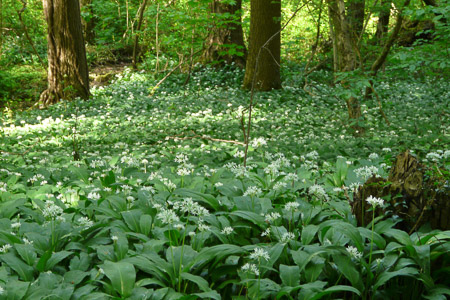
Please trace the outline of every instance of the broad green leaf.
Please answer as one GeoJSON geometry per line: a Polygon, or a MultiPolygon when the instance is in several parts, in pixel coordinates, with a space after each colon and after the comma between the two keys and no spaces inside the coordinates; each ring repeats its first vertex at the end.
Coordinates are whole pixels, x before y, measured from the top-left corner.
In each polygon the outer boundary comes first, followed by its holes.
{"type": "Polygon", "coordinates": [[[280,265],[279,270],[281,279],[283,284],[286,286],[294,287],[300,284],[300,269],[297,265],[293,266],[289,266],[281,264],[280,265]]]}
{"type": "Polygon", "coordinates": [[[313,225],[311,224],[304,227],[303,227],[301,235],[301,240],[303,245],[309,245],[310,243],[314,238],[316,234],[319,227],[320,226],[313,225]]]}
{"type": "Polygon", "coordinates": [[[49,259],[48,260],[45,267],[46,270],[51,270],[53,267],[64,259],[73,254],[73,252],[67,251],[61,251],[59,252],[53,253],[49,259]]]}
{"type": "Polygon", "coordinates": [[[139,226],[141,215],[142,215],[142,211],[140,210],[134,209],[136,210],[125,211],[121,212],[122,216],[126,223],[129,228],[132,231],[137,233],[140,232],[140,224],[139,226]]]}
{"type": "Polygon", "coordinates": [[[361,296],[361,294],[359,290],[355,288],[350,286],[341,285],[337,285],[326,289],[324,291],[317,294],[313,297],[312,296],[311,300],[321,299],[324,296],[333,293],[338,292],[342,293],[343,292],[350,292],[354,293],[359,296],[361,296]]]}
{"type": "Polygon", "coordinates": [[[222,299],[219,293],[214,290],[213,290],[205,292],[192,294],[199,297],[202,299],[209,299],[220,300],[222,299]]]}
{"type": "Polygon", "coordinates": [[[20,300],[24,299],[30,285],[30,282],[24,282],[10,278],[6,284],[6,290],[7,298],[3,298],[1,299],[14,300],[20,300]]]}
{"type": "Polygon", "coordinates": [[[187,280],[196,284],[201,291],[206,292],[210,291],[209,283],[202,277],[188,273],[184,272],[182,273],[181,274],[181,278],[185,280],[187,280]]]}
{"type": "Polygon", "coordinates": [[[35,270],[30,266],[28,265],[20,259],[16,257],[13,253],[8,253],[0,255],[0,259],[7,265],[17,273],[22,280],[26,281],[30,281],[34,280],[33,271],[35,270]]]}
{"type": "Polygon", "coordinates": [[[333,259],[337,266],[340,272],[351,282],[353,287],[355,287],[360,291],[362,292],[364,290],[364,286],[362,280],[362,276],[357,270],[354,263],[352,261],[349,256],[343,255],[333,255],[333,259]]]}
{"type": "Polygon", "coordinates": [[[149,215],[142,215],[140,218],[139,225],[141,233],[147,236],[149,236],[149,235],[151,231],[152,221],[152,217],[149,215]]]}
{"type": "Polygon", "coordinates": [[[397,271],[391,272],[385,271],[379,275],[376,279],[373,289],[376,290],[381,286],[383,285],[391,279],[398,276],[405,276],[414,277],[418,274],[418,270],[416,268],[412,268],[408,267],[397,271]]]}
{"type": "Polygon", "coordinates": [[[260,227],[263,227],[265,223],[264,217],[260,215],[253,212],[247,211],[233,211],[235,212],[231,212],[230,215],[236,216],[248,221],[249,221],[260,227]]]}
{"type": "Polygon", "coordinates": [[[37,255],[33,246],[29,244],[15,244],[14,247],[20,256],[28,265],[33,266],[37,258],[37,255]]]}
{"type": "Polygon", "coordinates": [[[130,296],[134,287],[136,278],[136,272],[134,267],[132,264],[125,262],[116,262],[106,261],[103,265],[103,269],[106,275],[111,281],[113,287],[122,297],[126,297],[130,296]]]}

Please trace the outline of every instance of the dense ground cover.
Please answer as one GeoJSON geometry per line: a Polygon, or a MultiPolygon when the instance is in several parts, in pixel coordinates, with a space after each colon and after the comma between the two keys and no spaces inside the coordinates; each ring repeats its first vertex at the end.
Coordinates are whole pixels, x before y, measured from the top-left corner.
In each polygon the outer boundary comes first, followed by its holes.
{"type": "MultiPolygon", "coordinates": [[[[150,97],[150,92],[157,81],[146,74],[127,71],[108,87],[94,89],[91,101],[62,102],[45,110],[33,110],[2,116],[0,172],[0,261],[0,290],[7,299],[190,299],[229,299],[233,298],[268,299],[370,298],[375,299],[444,299],[448,294],[450,233],[424,228],[410,235],[393,227],[402,220],[397,216],[388,215],[362,227],[357,227],[348,202],[355,188],[373,174],[386,177],[396,154],[409,148],[423,161],[448,171],[450,159],[448,109],[449,89],[444,79],[405,79],[381,78],[376,87],[391,126],[382,119],[376,99],[363,102],[366,134],[355,139],[348,124],[345,103],[338,98],[347,91],[323,83],[331,74],[324,71],[312,73],[307,89],[296,67],[285,70],[284,90],[257,94],[253,111],[251,143],[247,168],[243,167],[243,134],[241,116],[246,118],[249,93],[240,89],[243,72],[228,66],[224,70],[198,68],[185,86],[185,75],[173,75],[150,97]]],[[[373,201],[374,208],[382,201],[373,201]]],[[[382,205],[389,206],[388,198],[382,205]]]]}

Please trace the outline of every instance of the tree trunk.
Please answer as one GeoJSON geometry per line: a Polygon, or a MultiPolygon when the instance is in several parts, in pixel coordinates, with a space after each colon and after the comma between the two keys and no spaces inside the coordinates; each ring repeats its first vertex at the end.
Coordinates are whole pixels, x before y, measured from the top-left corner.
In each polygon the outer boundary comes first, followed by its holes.
{"type": "Polygon", "coordinates": [[[250,25],[249,48],[249,53],[247,58],[246,69],[243,86],[244,88],[248,89],[252,88],[252,83],[255,81],[254,88],[258,90],[267,91],[273,89],[281,89],[280,66],[280,54],[281,40],[279,31],[281,30],[281,2],[270,0],[251,0],[251,16],[250,25]],[[264,49],[260,48],[273,36],[273,38],[264,49]]]}
{"type": "Polygon", "coordinates": [[[381,3],[381,10],[378,19],[376,34],[375,33],[376,43],[379,45],[383,45],[388,31],[389,22],[390,18],[390,14],[392,1],[390,0],[382,0],[381,3]]]}
{"type": "Polygon", "coordinates": [[[89,95],[88,66],[87,68],[86,54],[81,24],[80,7],[78,0],[43,0],[44,12],[48,27],[48,88],[41,94],[40,101],[45,105],[53,104],[62,99],[70,99],[76,97],[80,97],[87,100],[89,95]]]}
{"type": "Polygon", "coordinates": [[[218,17],[219,24],[213,26],[206,43],[206,49],[203,55],[203,61],[207,63],[218,61],[224,61],[231,64],[233,62],[243,69],[245,66],[247,52],[244,41],[241,18],[242,0],[237,0],[235,5],[225,4],[218,0],[214,0],[210,5],[211,13],[218,17]]]}
{"type": "Polygon", "coordinates": [[[365,15],[365,0],[352,0],[349,2],[348,11],[348,16],[349,26],[352,31],[352,37],[356,40],[355,38],[359,37],[362,33],[364,25],[365,15]]]}
{"type": "MultiPolygon", "coordinates": [[[[352,32],[348,18],[345,14],[346,10],[345,4],[343,0],[327,0],[329,8],[329,13],[333,44],[333,52],[335,72],[347,72],[354,71],[357,67],[357,54],[355,49],[356,45],[355,41],[356,35],[352,34],[352,32]]],[[[361,108],[358,99],[351,96],[346,101],[348,111],[349,119],[356,134],[360,135],[364,133],[364,128],[359,125],[359,121],[362,116],[361,108]]],[[[346,88],[349,88],[349,84],[345,80],[340,83],[346,88]]]]}
{"type": "Polygon", "coordinates": [[[137,69],[137,56],[139,45],[139,36],[141,29],[142,24],[143,22],[143,18],[145,10],[147,4],[147,0],[143,0],[143,1],[140,7],[138,24],[136,29],[134,45],[133,50],[132,64],[134,69],[137,69]]]}
{"type": "Polygon", "coordinates": [[[93,16],[91,7],[92,1],[93,0],[80,0],[80,9],[89,13],[88,18],[81,18],[82,26],[85,42],[89,44],[93,44],[94,43],[95,35],[94,29],[95,25],[95,20],[93,16]]]}

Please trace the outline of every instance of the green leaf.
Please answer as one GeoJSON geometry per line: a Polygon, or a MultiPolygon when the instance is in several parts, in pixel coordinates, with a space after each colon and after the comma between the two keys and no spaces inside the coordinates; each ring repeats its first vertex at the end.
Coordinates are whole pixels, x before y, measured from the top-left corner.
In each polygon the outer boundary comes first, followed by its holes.
{"type": "Polygon", "coordinates": [[[136,272],[134,267],[132,264],[125,262],[116,262],[106,261],[103,265],[103,269],[106,275],[111,281],[113,287],[122,297],[126,297],[130,296],[134,287],[136,278],[136,272]]]}
{"type": "Polygon", "coordinates": [[[337,292],[351,292],[357,294],[358,296],[362,296],[361,295],[360,291],[355,288],[350,286],[341,285],[337,285],[326,289],[324,291],[317,294],[313,297],[310,299],[313,300],[319,299],[326,295],[337,292]]]}
{"type": "Polygon", "coordinates": [[[59,251],[61,252],[53,253],[51,256],[48,260],[45,267],[45,270],[50,270],[57,264],[63,260],[67,257],[73,254],[73,252],[67,251],[59,251]]]}
{"type": "Polygon", "coordinates": [[[208,194],[204,194],[199,192],[187,189],[181,188],[176,190],[175,189],[174,193],[182,196],[186,196],[191,197],[195,200],[208,204],[212,209],[216,211],[220,209],[220,204],[218,200],[213,196],[208,194]]]}
{"type": "Polygon", "coordinates": [[[143,234],[147,236],[149,235],[151,231],[152,221],[152,217],[149,215],[142,215],[140,218],[139,224],[142,235],[143,234]]]}
{"type": "Polygon", "coordinates": [[[7,253],[2,255],[1,254],[0,258],[3,262],[16,272],[22,280],[26,281],[30,281],[34,280],[33,271],[34,269],[18,258],[12,253],[7,253]]]}
{"type": "Polygon", "coordinates": [[[33,246],[28,244],[15,244],[14,247],[20,256],[28,265],[33,266],[37,258],[37,255],[33,246]]]}
{"type": "Polygon", "coordinates": [[[78,270],[71,270],[73,271],[69,271],[64,274],[64,282],[75,286],[76,285],[80,283],[83,279],[89,275],[89,272],[85,272],[78,270]]]}
{"type": "Polygon", "coordinates": [[[399,229],[390,228],[384,232],[384,235],[391,237],[395,239],[400,243],[403,245],[412,245],[412,242],[408,234],[404,231],[398,230],[399,229]]]}
{"type": "Polygon", "coordinates": [[[264,221],[264,217],[260,215],[253,212],[247,211],[233,211],[235,212],[231,212],[230,215],[237,216],[243,219],[251,222],[260,227],[261,227],[265,224],[264,221]]]}
{"type": "Polygon", "coordinates": [[[30,284],[30,282],[24,282],[10,278],[7,283],[6,286],[6,290],[7,298],[3,298],[1,299],[14,300],[19,300],[26,299],[24,298],[29,288],[30,284]]]}
{"type": "Polygon", "coordinates": [[[121,212],[122,216],[125,221],[127,225],[131,231],[136,232],[140,232],[140,227],[139,222],[140,224],[140,218],[142,214],[142,211],[140,210],[134,209],[136,210],[133,210],[121,212]]]}
{"type": "Polygon", "coordinates": [[[206,292],[210,291],[209,283],[203,278],[199,276],[190,274],[190,273],[183,272],[182,274],[181,272],[181,278],[192,282],[196,284],[199,288],[201,291],[206,292]]]}
{"type": "Polygon", "coordinates": [[[199,297],[202,299],[210,299],[221,300],[221,295],[214,290],[213,290],[205,292],[192,294],[199,297]]]}
{"type": "Polygon", "coordinates": [[[319,226],[315,225],[308,225],[302,228],[301,240],[303,245],[309,245],[310,243],[314,238],[318,230],[319,226]]]}
{"type": "Polygon", "coordinates": [[[297,265],[293,266],[289,266],[281,264],[280,265],[279,269],[280,273],[280,277],[282,281],[282,283],[286,286],[294,287],[300,284],[300,269],[297,265]]]}
{"type": "Polygon", "coordinates": [[[414,277],[418,274],[418,270],[415,268],[408,267],[397,271],[392,272],[388,272],[386,271],[380,274],[377,278],[373,287],[374,290],[383,285],[388,281],[393,278],[399,276],[405,276],[414,277]]]}
{"type": "Polygon", "coordinates": [[[362,276],[356,269],[355,265],[349,257],[345,255],[333,255],[333,259],[337,266],[339,270],[352,284],[352,286],[356,287],[358,290],[362,292],[364,290],[364,286],[362,280],[362,276]]]}

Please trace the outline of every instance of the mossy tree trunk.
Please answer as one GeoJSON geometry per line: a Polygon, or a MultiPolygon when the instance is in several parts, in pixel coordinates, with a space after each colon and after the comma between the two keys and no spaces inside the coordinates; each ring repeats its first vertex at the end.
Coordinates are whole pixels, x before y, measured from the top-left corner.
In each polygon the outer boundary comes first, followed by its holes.
{"type": "Polygon", "coordinates": [[[53,104],[62,99],[71,99],[75,97],[80,97],[87,100],[89,96],[89,91],[88,70],[84,40],[82,30],[80,11],[80,5],[78,0],[43,0],[44,12],[48,27],[48,88],[41,95],[40,100],[45,105],[53,104]]]}
{"type": "Polygon", "coordinates": [[[258,90],[267,91],[273,89],[279,89],[282,87],[280,73],[280,55],[281,39],[279,33],[281,29],[281,2],[272,0],[251,0],[251,14],[250,23],[249,46],[249,53],[247,58],[245,75],[244,80],[243,87],[247,89],[252,89],[253,79],[255,83],[254,88],[258,90]],[[273,37],[266,47],[260,48],[272,37],[273,37]]]}
{"type": "MultiPolygon", "coordinates": [[[[334,72],[349,72],[354,71],[357,67],[357,53],[355,36],[350,24],[349,18],[346,14],[346,7],[343,0],[327,0],[328,6],[333,44],[334,72]]],[[[350,96],[346,101],[349,118],[353,128],[357,134],[362,134],[365,129],[358,124],[362,116],[361,107],[358,99],[352,96],[350,96]]],[[[340,83],[346,88],[350,88],[349,84],[345,79],[340,83]]]]}
{"type": "Polygon", "coordinates": [[[233,5],[224,3],[218,0],[213,0],[210,5],[211,13],[216,20],[216,24],[211,28],[211,32],[207,38],[206,49],[203,55],[203,61],[207,63],[224,61],[231,64],[233,62],[243,69],[245,67],[247,52],[244,40],[241,17],[242,7],[242,0],[236,0],[233,5]]]}
{"type": "Polygon", "coordinates": [[[353,38],[358,38],[362,33],[364,25],[365,15],[365,0],[350,0],[348,6],[348,18],[351,31],[352,29],[353,38]]]}
{"type": "Polygon", "coordinates": [[[392,2],[391,0],[382,0],[381,3],[380,13],[379,13],[376,32],[375,36],[376,40],[377,45],[383,45],[388,32],[389,21],[390,19],[390,14],[392,2]]]}

